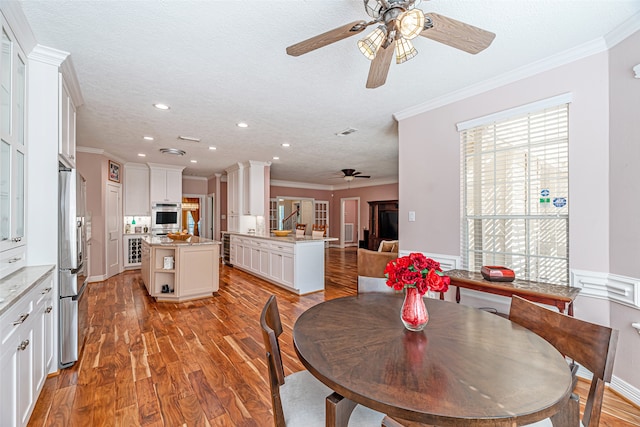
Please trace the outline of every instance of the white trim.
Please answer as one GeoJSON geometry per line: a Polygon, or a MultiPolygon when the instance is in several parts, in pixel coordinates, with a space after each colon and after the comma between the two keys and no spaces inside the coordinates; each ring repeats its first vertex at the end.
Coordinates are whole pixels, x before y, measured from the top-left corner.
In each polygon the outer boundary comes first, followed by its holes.
{"type": "Polygon", "coordinates": [[[1,1],[1,10],[18,43],[27,56],[36,45],[37,41],[21,7],[20,2],[12,1],[1,1]]]}
{"type": "Polygon", "coordinates": [[[610,32],[604,36],[606,43],[609,49],[622,41],[640,29],[640,13],[637,13],[615,28],[610,32]]]}
{"type": "Polygon", "coordinates": [[[270,182],[270,186],[275,186],[293,188],[306,189],[323,190],[327,191],[368,187],[392,184],[398,184],[398,178],[393,178],[391,179],[368,179],[354,180],[349,183],[342,183],[334,185],[315,184],[311,183],[276,180],[272,179],[270,182]]]}
{"type": "Polygon", "coordinates": [[[441,264],[441,269],[444,271],[455,269],[458,269],[461,264],[461,256],[454,256],[441,254],[429,253],[418,250],[408,250],[400,249],[399,252],[399,256],[406,256],[412,253],[421,253],[427,257],[433,259],[441,264]]]}
{"type": "Polygon", "coordinates": [[[423,103],[400,111],[393,114],[394,119],[400,121],[471,97],[533,76],[607,50],[607,45],[603,38],[599,38],[570,49],[569,49],[549,57],[518,68],[509,72],[433,99],[423,103]]]}
{"type": "Polygon", "coordinates": [[[63,62],[69,57],[70,53],[38,44],[33,49],[28,55],[28,59],[40,62],[57,67],[60,67],[63,62]]]}
{"type": "Polygon", "coordinates": [[[103,281],[107,280],[106,274],[102,274],[104,275],[89,276],[88,279],[88,283],[102,282],[103,281]]]}
{"type": "Polygon", "coordinates": [[[603,273],[571,269],[570,274],[570,285],[581,289],[580,296],[584,296],[607,300],[634,308],[640,309],[640,279],[623,276],[610,273],[603,273]]]}
{"type": "Polygon", "coordinates": [[[489,124],[490,123],[501,121],[529,113],[544,110],[544,109],[554,107],[572,102],[572,93],[565,93],[563,94],[530,103],[484,116],[458,123],[457,128],[458,132],[489,124]]]}
{"type": "Polygon", "coordinates": [[[182,178],[183,180],[186,179],[200,181],[208,181],[208,178],[204,177],[196,176],[184,175],[183,173],[182,178]]]}

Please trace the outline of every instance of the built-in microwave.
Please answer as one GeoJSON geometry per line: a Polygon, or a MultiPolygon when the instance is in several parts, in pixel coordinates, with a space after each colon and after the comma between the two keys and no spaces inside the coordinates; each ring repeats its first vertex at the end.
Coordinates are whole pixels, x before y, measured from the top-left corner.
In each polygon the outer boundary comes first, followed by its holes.
{"type": "Polygon", "coordinates": [[[167,233],[178,232],[181,226],[181,205],[178,203],[152,203],[152,222],[151,233],[157,235],[166,235],[167,233]]]}

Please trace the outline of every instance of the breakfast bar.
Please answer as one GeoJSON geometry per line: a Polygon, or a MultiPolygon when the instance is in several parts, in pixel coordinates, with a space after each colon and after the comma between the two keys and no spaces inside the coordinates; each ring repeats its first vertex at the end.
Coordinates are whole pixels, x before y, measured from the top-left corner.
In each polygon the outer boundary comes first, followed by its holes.
{"type": "Polygon", "coordinates": [[[260,277],[299,295],[324,290],[324,250],[326,241],[334,241],[339,239],[327,237],[298,236],[292,235],[281,237],[269,235],[258,235],[250,233],[239,233],[230,232],[230,263],[235,267],[260,277]]]}
{"type": "Polygon", "coordinates": [[[219,260],[220,242],[196,236],[192,236],[185,240],[173,240],[167,237],[153,236],[145,236],[142,240],[142,254],[141,271],[143,281],[149,294],[158,301],[178,302],[200,298],[211,297],[219,288],[219,260]]]}

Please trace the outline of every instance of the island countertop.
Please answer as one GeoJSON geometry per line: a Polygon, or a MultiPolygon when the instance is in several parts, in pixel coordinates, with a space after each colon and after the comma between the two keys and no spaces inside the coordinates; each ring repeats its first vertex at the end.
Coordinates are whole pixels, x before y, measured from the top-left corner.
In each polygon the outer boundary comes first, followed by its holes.
{"type": "Polygon", "coordinates": [[[173,240],[165,236],[142,236],[142,240],[152,246],[178,246],[201,245],[206,245],[221,244],[221,242],[199,236],[192,236],[186,240],[183,241],[179,240],[173,240]]]}
{"type": "Polygon", "coordinates": [[[302,236],[296,236],[294,232],[284,237],[280,237],[273,235],[264,235],[252,233],[235,232],[227,231],[223,231],[222,233],[239,236],[262,239],[280,242],[285,242],[290,243],[301,244],[315,242],[337,241],[340,239],[333,237],[313,237],[308,235],[302,236]]]}

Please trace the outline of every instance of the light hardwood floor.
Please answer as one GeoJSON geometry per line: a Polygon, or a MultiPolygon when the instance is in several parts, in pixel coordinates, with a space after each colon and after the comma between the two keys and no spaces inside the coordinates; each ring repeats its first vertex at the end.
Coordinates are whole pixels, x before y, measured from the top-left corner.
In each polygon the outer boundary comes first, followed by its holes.
{"type": "MultiPolygon", "coordinates": [[[[356,293],[356,249],[327,249],[326,291],[300,297],[238,270],[225,266],[221,268],[219,293],[213,298],[178,304],[154,302],[146,293],[138,270],[122,273],[104,282],[90,284],[89,292],[90,328],[84,350],[78,363],[47,380],[30,421],[29,426],[273,426],[262,338],[258,322],[261,310],[269,295],[276,294],[285,331],[282,338],[283,363],[287,374],[303,369],[293,350],[291,330],[297,317],[308,308],[325,300],[356,293]]],[[[640,410],[607,390],[601,426],[613,427],[640,426],[640,410]]],[[[587,385],[581,382],[579,386],[584,396],[587,385]]]]}

